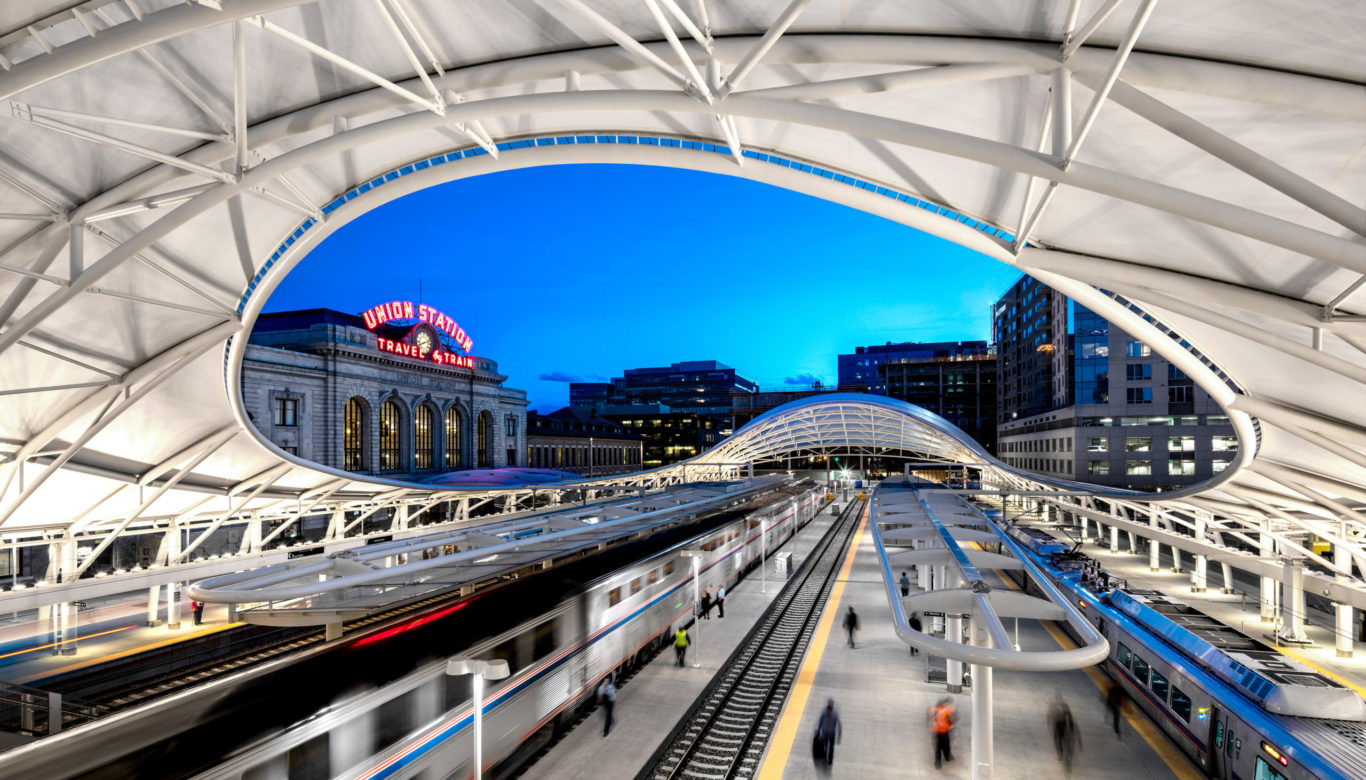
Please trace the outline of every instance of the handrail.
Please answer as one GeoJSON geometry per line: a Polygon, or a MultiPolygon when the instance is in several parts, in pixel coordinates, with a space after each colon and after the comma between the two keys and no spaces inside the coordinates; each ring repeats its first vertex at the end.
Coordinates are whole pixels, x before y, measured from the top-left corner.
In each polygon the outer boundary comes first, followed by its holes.
{"type": "MultiPolygon", "coordinates": [[[[941,639],[910,628],[896,588],[877,518],[878,487],[873,493],[870,506],[874,528],[874,539],[888,599],[893,615],[893,627],[896,634],[906,644],[934,655],[971,664],[1026,671],[1060,671],[1084,668],[1102,662],[1109,654],[1109,643],[1042,574],[1027,556],[994,523],[986,523],[1030,573],[1052,602],[1064,609],[1069,624],[1080,634],[1085,645],[1069,650],[1047,651],[1016,651],[1009,642],[994,610],[987,603],[981,616],[996,643],[1005,647],[984,647],[941,639]]],[[[977,579],[977,597],[979,605],[986,603],[986,590],[979,590],[986,584],[977,579]]],[[[958,546],[951,536],[942,532],[942,524],[931,516],[934,523],[941,525],[941,534],[954,548],[958,546]]],[[[954,557],[967,560],[960,547],[954,557]]]]}

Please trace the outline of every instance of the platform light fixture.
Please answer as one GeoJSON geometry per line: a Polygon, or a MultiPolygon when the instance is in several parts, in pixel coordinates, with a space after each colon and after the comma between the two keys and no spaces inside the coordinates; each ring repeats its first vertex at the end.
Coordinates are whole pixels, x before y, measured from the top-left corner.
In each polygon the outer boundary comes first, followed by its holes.
{"type": "Polygon", "coordinates": [[[692,559],[694,587],[694,642],[695,646],[694,655],[694,668],[700,668],[700,570],[700,563],[705,554],[703,550],[693,549],[685,549],[680,552],[680,557],[692,559]]]}
{"type": "Polygon", "coordinates": [[[474,765],[473,777],[477,780],[482,779],[482,733],[483,681],[506,679],[510,673],[508,662],[502,658],[489,661],[461,656],[448,659],[445,673],[451,676],[472,675],[474,708],[473,715],[474,765]]]}

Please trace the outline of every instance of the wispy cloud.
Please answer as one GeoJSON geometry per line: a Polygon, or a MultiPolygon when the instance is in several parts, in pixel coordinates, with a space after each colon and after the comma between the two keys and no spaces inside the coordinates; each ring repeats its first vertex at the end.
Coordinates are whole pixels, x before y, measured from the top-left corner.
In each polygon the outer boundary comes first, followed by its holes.
{"type": "Polygon", "coordinates": [[[573,382],[589,382],[604,381],[602,377],[595,375],[581,375],[571,374],[561,371],[554,371],[552,372],[539,374],[538,378],[543,381],[568,383],[573,382]]]}
{"type": "Polygon", "coordinates": [[[822,377],[809,373],[804,373],[794,376],[789,376],[784,379],[784,384],[794,386],[811,386],[817,383],[823,383],[822,377]]]}

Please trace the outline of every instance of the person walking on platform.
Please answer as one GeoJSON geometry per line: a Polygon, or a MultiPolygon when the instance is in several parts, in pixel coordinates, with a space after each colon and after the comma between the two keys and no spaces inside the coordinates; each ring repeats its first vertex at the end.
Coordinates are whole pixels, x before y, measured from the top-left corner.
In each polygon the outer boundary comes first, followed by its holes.
{"type": "Polygon", "coordinates": [[[899,583],[902,598],[908,597],[911,582],[906,572],[903,571],[900,578],[899,583]]]}
{"type": "Polygon", "coordinates": [[[932,730],[935,740],[935,768],[941,768],[943,760],[950,762],[954,760],[951,752],[950,737],[954,722],[954,708],[949,698],[943,698],[930,711],[932,730]]]}
{"type": "Polygon", "coordinates": [[[832,699],[828,699],[826,707],[821,713],[818,722],[813,747],[813,757],[816,761],[818,767],[828,768],[833,765],[834,746],[841,739],[841,724],[832,699]]]}
{"type": "Polygon", "coordinates": [[[1069,707],[1058,693],[1050,717],[1052,724],[1055,747],[1058,757],[1063,763],[1066,772],[1070,774],[1075,753],[1081,749],[1081,737],[1069,707]]]}
{"type": "Polygon", "coordinates": [[[610,673],[599,686],[597,694],[599,703],[603,706],[604,718],[603,737],[607,737],[614,722],[614,716],[613,712],[617,691],[614,680],[616,673],[610,673]]]}
{"type": "Polygon", "coordinates": [[[1124,696],[1122,690],[1117,682],[1112,682],[1106,693],[1106,705],[1111,714],[1114,732],[1117,738],[1121,736],[1120,727],[1120,712],[1124,696]]]}
{"type": "Polygon", "coordinates": [[[195,600],[191,605],[193,613],[195,625],[201,625],[204,606],[203,602],[195,600]]]}
{"type": "Polygon", "coordinates": [[[716,606],[718,610],[718,618],[723,619],[724,617],[724,603],[726,596],[726,589],[723,583],[718,588],[717,595],[715,601],[716,606]]]}
{"type": "Polygon", "coordinates": [[[685,658],[686,650],[690,642],[690,638],[685,628],[681,627],[676,632],[674,645],[676,654],[677,664],[680,667],[685,666],[685,658]]]}
{"type": "Polygon", "coordinates": [[[858,618],[852,605],[849,608],[843,623],[845,629],[848,637],[848,645],[851,649],[855,647],[855,632],[858,630],[859,624],[858,618]]]}
{"type": "Polygon", "coordinates": [[[704,589],[701,598],[701,602],[700,606],[702,619],[710,619],[709,613],[712,606],[712,597],[709,589],[704,589]]]}
{"type": "MultiPolygon", "coordinates": [[[[911,629],[918,632],[923,631],[923,627],[917,613],[913,612],[908,620],[908,624],[911,629]]],[[[918,654],[918,649],[914,646],[910,646],[910,652],[913,656],[918,654]]]]}

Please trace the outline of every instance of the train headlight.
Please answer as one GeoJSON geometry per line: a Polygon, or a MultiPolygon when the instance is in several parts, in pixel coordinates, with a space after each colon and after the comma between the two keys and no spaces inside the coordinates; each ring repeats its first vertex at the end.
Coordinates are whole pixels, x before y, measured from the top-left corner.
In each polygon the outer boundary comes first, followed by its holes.
{"type": "Polygon", "coordinates": [[[1277,761],[1283,766],[1288,766],[1288,760],[1281,752],[1271,745],[1263,741],[1261,744],[1263,750],[1270,756],[1277,761]]]}

